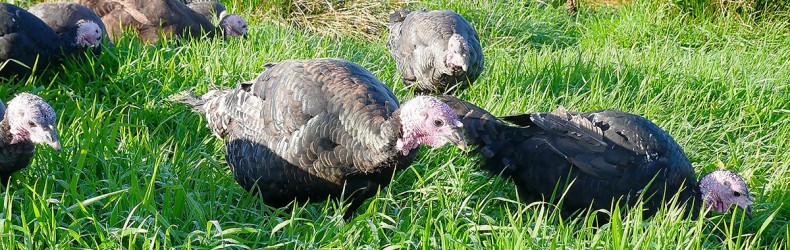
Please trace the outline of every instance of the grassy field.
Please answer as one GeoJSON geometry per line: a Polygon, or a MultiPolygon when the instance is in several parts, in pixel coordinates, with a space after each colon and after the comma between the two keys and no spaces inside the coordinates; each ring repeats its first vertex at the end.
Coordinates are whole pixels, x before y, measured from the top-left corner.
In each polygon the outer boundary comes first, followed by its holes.
{"type": "Polygon", "coordinates": [[[641,114],[668,131],[683,146],[699,175],[722,167],[743,174],[756,200],[753,220],[746,220],[741,212],[694,221],[678,219],[679,210],[667,209],[650,220],[615,208],[613,222],[596,228],[587,217],[561,218],[546,206],[519,203],[512,183],[477,170],[478,160],[454,148],[423,150],[414,165],[394,176],[393,183],[363,205],[353,219],[344,221],[336,203],[301,204],[292,211],[267,207],[236,184],[223,157],[224,144],[205,128],[205,120],[184,107],[165,100],[167,96],[189,88],[203,94],[210,86],[230,86],[258,75],[265,63],[292,58],[340,57],[363,65],[391,88],[404,101],[413,95],[398,79],[394,62],[385,47],[386,29],[376,29],[375,18],[358,21],[371,27],[319,34],[312,31],[329,28],[301,26],[283,10],[290,1],[264,6],[238,1],[226,3],[250,21],[250,39],[174,42],[145,46],[128,35],[97,59],[68,62],[22,84],[0,83],[0,98],[8,102],[18,92],[30,91],[42,96],[57,110],[62,153],[40,146],[31,166],[13,176],[11,186],[2,192],[3,208],[0,218],[0,249],[82,248],[103,249],[183,248],[187,249],[240,248],[395,248],[454,249],[464,248],[661,249],[763,248],[786,249],[790,243],[790,113],[790,23],[784,18],[769,19],[735,15],[691,14],[672,4],[636,2],[618,7],[582,8],[573,16],[560,7],[542,6],[532,1],[430,1],[412,4],[411,8],[452,9],[466,17],[479,29],[487,66],[477,83],[458,95],[498,115],[551,110],[562,104],[570,110],[585,111],[611,108],[641,114]]]}

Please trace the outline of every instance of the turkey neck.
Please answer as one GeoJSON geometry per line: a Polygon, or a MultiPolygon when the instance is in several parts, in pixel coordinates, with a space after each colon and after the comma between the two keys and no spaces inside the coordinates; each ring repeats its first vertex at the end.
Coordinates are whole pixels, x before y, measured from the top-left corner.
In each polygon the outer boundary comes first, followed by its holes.
{"type": "MultiPolygon", "coordinates": [[[[11,143],[13,139],[8,118],[4,118],[0,123],[0,150],[0,154],[7,155],[10,153],[19,154],[32,154],[34,149],[34,145],[30,140],[26,139],[17,143],[13,144],[11,143]]],[[[5,166],[0,166],[1,168],[5,166]]]]}

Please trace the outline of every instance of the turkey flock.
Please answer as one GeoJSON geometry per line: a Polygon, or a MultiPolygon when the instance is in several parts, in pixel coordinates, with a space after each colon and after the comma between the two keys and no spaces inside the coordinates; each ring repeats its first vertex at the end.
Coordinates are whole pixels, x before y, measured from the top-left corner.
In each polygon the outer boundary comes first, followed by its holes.
{"type": "MultiPolygon", "coordinates": [[[[271,207],[286,207],[299,203],[333,200],[349,204],[344,218],[351,218],[362,204],[393,180],[393,176],[413,163],[422,145],[439,148],[449,145],[462,149],[462,154],[477,157],[481,169],[492,175],[512,180],[522,202],[546,202],[555,204],[566,217],[587,211],[643,205],[643,215],[649,217],[672,201],[684,208],[688,217],[695,218],[707,211],[726,213],[733,207],[740,207],[750,219],[752,200],[745,181],[733,171],[717,170],[699,178],[682,148],[670,135],[645,117],[616,110],[576,112],[560,107],[553,111],[520,114],[498,117],[471,103],[453,96],[476,82],[484,69],[484,52],[476,28],[462,16],[450,10],[399,10],[391,11],[386,46],[394,59],[400,79],[419,95],[407,100],[400,100],[389,87],[365,68],[353,62],[337,58],[295,59],[269,63],[255,79],[238,83],[233,88],[221,87],[199,95],[187,90],[171,95],[168,100],[182,103],[203,116],[209,131],[225,142],[225,160],[239,185],[271,207]]],[[[220,2],[209,0],[78,0],[69,3],[41,3],[26,10],[8,3],[0,5],[0,78],[19,79],[48,69],[68,57],[96,56],[127,32],[133,32],[142,42],[152,44],[164,39],[198,39],[217,36],[226,39],[247,38],[247,20],[231,13],[220,2]]],[[[9,186],[11,174],[30,165],[36,144],[45,144],[55,150],[62,150],[57,131],[55,110],[40,97],[29,93],[19,93],[5,105],[0,101],[0,174],[3,186],[9,186]]]]}

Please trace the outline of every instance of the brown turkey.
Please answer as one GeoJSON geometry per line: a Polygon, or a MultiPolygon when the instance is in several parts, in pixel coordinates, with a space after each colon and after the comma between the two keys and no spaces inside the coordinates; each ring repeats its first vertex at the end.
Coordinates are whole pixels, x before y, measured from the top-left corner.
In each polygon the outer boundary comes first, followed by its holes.
{"type": "Polygon", "coordinates": [[[206,115],[207,125],[215,135],[226,140],[226,159],[241,186],[262,196],[266,204],[275,207],[283,207],[295,200],[317,202],[330,198],[338,199],[343,195],[351,204],[346,213],[346,219],[368,198],[390,183],[394,172],[412,164],[421,143],[436,148],[449,143],[465,148],[461,123],[451,108],[434,97],[418,96],[401,105],[388,87],[359,65],[341,59],[316,59],[312,60],[288,60],[273,64],[253,81],[241,83],[236,89],[211,91],[199,97],[184,93],[171,97],[191,106],[198,112],[206,115]]]}
{"type": "Polygon", "coordinates": [[[21,93],[11,100],[8,104],[7,109],[0,100],[0,116],[2,119],[0,122],[0,180],[4,186],[7,185],[10,178],[13,173],[28,166],[30,163],[37,143],[44,143],[59,151],[61,147],[55,125],[56,118],[54,110],[41,97],[27,93],[21,93]]]}
{"type": "MultiPolygon", "coordinates": [[[[681,148],[670,135],[650,121],[640,116],[614,110],[605,110],[583,113],[568,112],[562,107],[550,113],[537,113],[508,116],[500,118],[517,126],[509,125],[479,107],[451,96],[443,96],[442,100],[453,108],[463,123],[469,144],[477,146],[475,151],[484,158],[483,170],[514,180],[520,196],[525,202],[543,201],[558,202],[558,198],[551,198],[562,196],[560,208],[565,216],[586,209],[610,209],[614,202],[622,202],[620,206],[634,206],[641,194],[643,198],[644,217],[651,216],[677,193],[679,203],[693,202],[686,205],[688,217],[696,218],[702,205],[717,212],[727,212],[732,204],[744,209],[750,219],[752,201],[745,181],[733,171],[719,170],[707,174],[697,183],[693,167],[681,148]]],[[[604,222],[609,219],[599,213],[598,220],[604,222]]]]}
{"type": "Polygon", "coordinates": [[[156,43],[159,39],[174,37],[187,37],[200,38],[205,35],[211,37],[218,35],[225,37],[243,35],[247,33],[246,23],[239,22],[240,17],[236,15],[225,17],[220,27],[216,27],[207,19],[178,0],[77,0],[77,2],[90,8],[100,16],[105,24],[111,39],[116,39],[121,36],[124,29],[133,29],[145,43],[156,43]]]}
{"type": "Polygon", "coordinates": [[[410,12],[400,9],[390,14],[390,29],[387,46],[395,61],[402,79],[406,84],[415,85],[417,92],[434,94],[439,93],[450,93],[467,88],[470,84],[474,83],[483,70],[484,66],[484,57],[477,32],[471,24],[461,16],[453,11],[445,10],[424,11],[424,10],[410,12]]]}

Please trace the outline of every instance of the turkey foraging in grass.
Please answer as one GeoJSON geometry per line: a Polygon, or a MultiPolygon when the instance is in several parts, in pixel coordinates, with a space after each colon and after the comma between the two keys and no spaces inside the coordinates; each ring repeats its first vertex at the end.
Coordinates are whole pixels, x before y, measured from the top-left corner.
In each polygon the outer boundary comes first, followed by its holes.
{"type": "Polygon", "coordinates": [[[179,0],[186,4],[191,9],[205,18],[211,21],[218,20],[218,26],[223,28],[226,34],[232,36],[240,36],[247,37],[247,22],[241,16],[234,14],[230,14],[227,10],[225,6],[218,2],[213,0],[179,0]]]}
{"type": "Polygon", "coordinates": [[[398,69],[404,82],[411,85],[416,85],[416,91],[423,93],[449,93],[467,88],[470,84],[474,83],[483,70],[484,64],[484,57],[477,32],[468,21],[458,14],[450,10],[418,11],[409,12],[402,9],[390,13],[390,31],[387,46],[395,61],[398,69]]]}
{"type": "Polygon", "coordinates": [[[87,49],[91,48],[94,53],[100,53],[102,39],[106,39],[106,29],[100,17],[94,12],[86,7],[76,3],[59,2],[57,3],[40,3],[28,9],[30,13],[37,16],[49,26],[58,36],[61,42],[63,53],[68,54],[77,54],[84,53],[87,49]]]}
{"type": "MultiPolygon", "coordinates": [[[[703,176],[698,184],[695,178],[694,169],[683,151],[670,135],[648,120],[640,116],[614,110],[605,110],[583,113],[568,112],[562,107],[550,113],[535,113],[500,117],[518,126],[508,125],[481,108],[451,96],[443,96],[442,100],[455,109],[463,123],[469,144],[477,146],[475,150],[485,159],[482,168],[493,174],[499,174],[514,181],[520,196],[526,202],[550,200],[553,195],[562,196],[560,210],[566,215],[589,208],[595,209],[611,209],[613,203],[622,198],[621,205],[634,206],[641,194],[643,198],[644,217],[651,216],[677,193],[679,203],[692,202],[686,206],[687,215],[696,218],[702,205],[718,212],[727,212],[732,204],[744,209],[750,219],[752,199],[744,180],[733,171],[719,170],[703,176]]],[[[599,219],[607,221],[599,212],[599,219]]]]}
{"type": "Polygon", "coordinates": [[[2,121],[0,121],[0,180],[4,186],[7,184],[12,174],[17,171],[28,166],[30,163],[37,143],[46,143],[54,149],[60,151],[61,147],[55,127],[55,123],[56,119],[54,110],[41,97],[27,93],[21,93],[11,100],[6,109],[0,100],[0,117],[2,117],[2,121]]]}
{"type": "Polygon", "coordinates": [[[57,35],[39,18],[27,11],[15,5],[4,3],[0,3],[0,77],[14,78],[23,77],[29,75],[34,67],[38,71],[47,66],[51,60],[57,58],[60,44],[57,35]]]}
{"type": "MultiPolygon", "coordinates": [[[[221,34],[225,39],[229,36],[237,36],[246,34],[246,22],[229,22],[221,28],[214,26],[209,19],[194,11],[183,3],[176,0],[78,0],[77,2],[90,8],[100,16],[106,25],[107,31],[112,39],[116,39],[121,36],[124,29],[131,29],[137,32],[140,38],[146,43],[155,43],[160,39],[172,37],[183,37],[190,36],[194,38],[201,38],[205,35],[211,37],[221,34]]],[[[230,19],[235,21],[237,16],[230,19]]]]}
{"type": "Polygon", "coordinates": [[[266,204],[275,207],[283,207],[295,200],[317,202],[331,198],[338,199],[343,195],[351,204],[346,213],[346,219],[368,198],[372,197],[379,189],[389,184],[395,171],[409,166],[414,159],[421,143],[438,149],[449,142],[465,148],[461,123],[451,108],[434,97],[418,96],[401,105],[388,87],[359,65],[341,59],[316,59],[312,60],[289,60],[274,64],[252,81],[239,84],[236,90],[214,90],[199,97],[184,92],[170,98],[190,105],[198,112],[206,115],[207,125],[214,134],[226,141],[226,158],[239,184],[249,191],[258,192],[266,204]]]}

